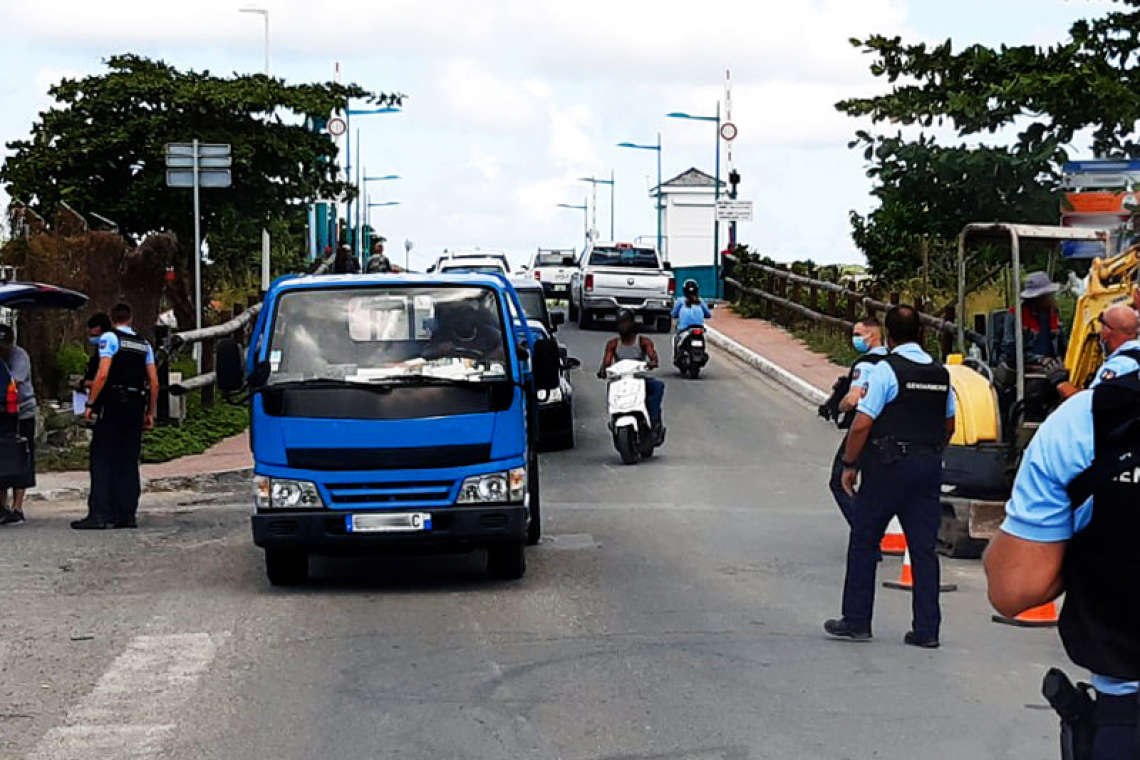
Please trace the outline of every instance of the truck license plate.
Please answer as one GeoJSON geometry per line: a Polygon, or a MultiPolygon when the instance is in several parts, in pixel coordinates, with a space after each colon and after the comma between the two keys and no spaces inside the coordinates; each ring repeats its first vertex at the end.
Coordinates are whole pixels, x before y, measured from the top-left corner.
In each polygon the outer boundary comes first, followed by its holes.
{"type": "Polygon", "coordinates": [[[356,514],[347,516],[346,525],[348,532],[364,533],[375,532],[405,532],[428,531],[432,528],[432,516],[428,513],[395,513],[393,514],[356,514]]]}

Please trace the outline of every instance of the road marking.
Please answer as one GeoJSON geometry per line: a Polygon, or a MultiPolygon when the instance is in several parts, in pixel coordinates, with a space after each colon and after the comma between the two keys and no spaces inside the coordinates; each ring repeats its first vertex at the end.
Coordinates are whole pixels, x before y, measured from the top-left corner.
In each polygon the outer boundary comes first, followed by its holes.
{"type": "Polygon", "coordinates": [[[137,636],[101,677],[92,691],[70,711],[64,725],[50,730],[30,753],[29,760],[100,760],[111,757],[124,759],[156,757],[174,731],[181,709],[192,696],[199,681],[213,660],[224,637],[205,633],[137,636]]]}

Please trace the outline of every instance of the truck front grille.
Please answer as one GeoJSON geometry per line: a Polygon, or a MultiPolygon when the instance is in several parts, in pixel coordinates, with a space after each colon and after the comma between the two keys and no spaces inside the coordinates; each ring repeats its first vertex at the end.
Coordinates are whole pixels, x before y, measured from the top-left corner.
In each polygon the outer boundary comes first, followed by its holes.
{"type": "Polygon", "coordinates": [[[443,506],[451,504],[451,490],[454,483],[447,481],[405,483],[337,483],[325,485],[330,505],[334,508],[379,508],[408,505],[443,506]]]}

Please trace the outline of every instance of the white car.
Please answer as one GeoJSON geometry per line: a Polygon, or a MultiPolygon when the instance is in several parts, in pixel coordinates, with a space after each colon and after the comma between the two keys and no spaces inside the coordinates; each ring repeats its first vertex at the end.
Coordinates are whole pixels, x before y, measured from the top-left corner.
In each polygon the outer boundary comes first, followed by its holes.
{"type": "Polygon", "coordinates": [[[443,254],[438,258],[435,264],[429,271],[441,271],[444,263],[458,260],[479,259],[494,259],[500,262],[504,271],[509,274],[511,270],[510,264],[506,254],[502,251],[490,250],[474,250],[449,251],[443,254]]]}
{"type": "Polygon", "coordinates": [[[436,269],[437,273],[472,273],[509,275],[509,270],[502,259],[487,257],[483,258],[469,257],[445,259],[438,263],[436,269]]]}
{"type": "Polygon", "coordinates": [[[570,293],[570,286],[573,274],[577,267],[577,258],[574,250],[539,249],[532,259],[527,269],[533,279],[541,283],[544,292],[548,298],[568,300],[570,293]]]}

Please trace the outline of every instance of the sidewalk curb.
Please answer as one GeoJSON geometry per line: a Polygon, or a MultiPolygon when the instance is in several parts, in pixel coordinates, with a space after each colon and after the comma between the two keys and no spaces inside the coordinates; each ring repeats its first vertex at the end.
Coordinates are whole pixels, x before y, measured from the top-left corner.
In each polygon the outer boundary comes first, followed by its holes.
{"type": "MultiPolygon", "coordinates": [[[[142,487],[143,493],[150,493],[184,491],[208,491],[223,486],[239,485],[248,481],[252,474],[252,468],[241,468],[237,469],[190,475],[168,476],[143,480],[142,487]]],[[[29,491],[26,497],[27,502],[49,502],[59,500],[76,500],[85,499],[89,492],[89,486],[65,486],[29,491]]]]}
{"type": "Polygon", "coordinates": [[[706,333],[710,342],[714,345],[741,360],[759,372],[785,388],[801,399],[813,405],[823,404],[829,398],[827,393],[713,328],[706,325],[706,333]]]}

